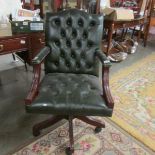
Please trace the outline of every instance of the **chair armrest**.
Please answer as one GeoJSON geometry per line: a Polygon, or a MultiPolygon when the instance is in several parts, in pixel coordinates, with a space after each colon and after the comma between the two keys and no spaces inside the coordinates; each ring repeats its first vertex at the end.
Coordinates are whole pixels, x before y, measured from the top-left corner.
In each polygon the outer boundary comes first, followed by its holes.
{"type": "Polygon", "coordinates": [[[108,107],[113,109],[114,105],[113,97],[112,96],[109,85],[109,66],[103,66],[102,69],[102,85],[103,93],[102,97],[104,98],[106,102],[108,107]]]}
{"type": "Polygon", "coordinates": [[[42,48],[38,54],[36,55],[32,61],[33,66],[34,65],[42,63],[42,62],[46,56],[50,53],[50,48],[46,46],[47,47],[42,48]]]}
{"type": "Polygon", "coordinates": [[[111,66],[111,62],[110,61],[107,57],[102,51],[98,49],[98,51],[97,49],[95,53],[99,60],[101,61],[102,65],[107,66],[111,67],[109,66],[111,66]]]}
{"type": "Polygon", "coordinates": [[[34,75],[30,90],[25,100],[25,104],[31,104],[32,102],[38,94],[39,90],[40,77],[41,73],[41,62],[40,64],[34,65],[33,71],[34,73],[34,75]]]}
{"type": "Polygon", "coordinates": [[[46,56],[49,54],[50,50],[50,48],[48,47],[44,47],[35,57],[32,61],[32,63],[34,66],[33,70],[34,74],[34,75],[31,87],[29,92],[25,100],[25,104],[31,104],[35,98],[38,94],[39,90],[40,77],[41,73],[41,64],[46,56]]]}
{"type": "Polygon", "coordinates": [[[98,57],[102,64],[102,84],[103,94],[102,96],[106,102],[106,103],[108,107],[113,109],[114,105],[114,103],[111,93],[109,85],[109,69],[111,66],[111,65],[110,61],[102,51],[98,50],[96,50],[96,56],[98,57]]]}

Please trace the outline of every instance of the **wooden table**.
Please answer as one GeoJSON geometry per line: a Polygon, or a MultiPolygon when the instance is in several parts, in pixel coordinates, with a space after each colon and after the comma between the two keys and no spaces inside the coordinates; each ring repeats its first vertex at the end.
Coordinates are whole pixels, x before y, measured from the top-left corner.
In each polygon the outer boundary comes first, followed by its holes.
{"type": "Polygon", "coordinates": [[[110,50],[112,39],[113,32],[118,29],[125,28],[129,28],[133,27],[140,26],[140,30],[138,34],[137,40],[138,42],[141,34],[142,25],[143,27],[144,23],[144,20],[146,20],[142,17],[138,17],[140,18],[135,18],[134,20],[128,21],[114,21],[105,19],[104,24],[104,28],[108,30],[108,38],[107,40],[108,42],[106,54],[108,56],[110,54],[110,50]]]}
{"type": "Polygon", "coordinates": [[[32,60],[39,51],[45,44],[44,42],[45,38],[44,37],[44,33],[40,32],[36,32],[36,33],[23,34],[19,34],[5,37],[0,37],[0,55],[2,55],[12,53],[17,53],[26,63],[31,64],[31,62],[32,60]]]}

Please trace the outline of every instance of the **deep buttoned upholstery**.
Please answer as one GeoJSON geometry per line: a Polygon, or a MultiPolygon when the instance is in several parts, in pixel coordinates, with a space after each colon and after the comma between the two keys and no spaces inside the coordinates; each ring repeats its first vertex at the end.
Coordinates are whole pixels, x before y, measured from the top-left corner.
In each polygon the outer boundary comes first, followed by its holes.
{"type": "Polygon", "coordinates": [[[45,59],[45,72],[46,74],[40,86],[40,90],[39,94],[33,102],[32,104],[26,106],[27,112],[40,113],[49,113],[57,115],[77,115],[89,116],[87,115],[112,116],[112,108],[108,108],[105,101],[102,96],[104,96],[101,85],[98,78],[99,68],[99,61],[97,55],[100,47],[100,43],[102,35],[103,23],[103,16],[99,15],[91,15],[81,11],[73,9],[61,12],[55,14],[47,13],[46,18],[46,46],[50,48],[50,52],[45,59]]]}
{"type": "Polygon", "coordinates": [[[73,74],[67,73],[69,74],[61,73],[49,73],[43,80],[41,85],[40,94],[31,106],[27,106],[27,110],[32,111],[38,113],[42,113],[46,114],[48,113],[60,115],[64,115],[68,114],[73,115],[79,116],[77,115],[88,116],[96,116],[96,115],[100,116],[104,115],[105,116],[111,116],[112,112],[112,109],[108,108],[105,103],[105,102],[101,96],[102,92],[102,90],[101,86],[97,77],[93,75],[81,74],[73,74]]]}
{"type": "Polygon", "coordinates": [[[45,62],[45,65],[46,73],[56,72],[71,73],[89,74],[98,75],[98,62],[96,58],[95,60],[95,51],[100,48],[99,47],[100,41],[102,36],[103,22],[103,18],[102,16],[92,15],[88,15],[88,14],[84,12],[80,12],[79,10],[70,10],[70,11],[55,13],[57,14],[48,13],[46,17],[46,40],[47,46],[49,46],[51,50],[50,54],[47,58],[45,62]]]}

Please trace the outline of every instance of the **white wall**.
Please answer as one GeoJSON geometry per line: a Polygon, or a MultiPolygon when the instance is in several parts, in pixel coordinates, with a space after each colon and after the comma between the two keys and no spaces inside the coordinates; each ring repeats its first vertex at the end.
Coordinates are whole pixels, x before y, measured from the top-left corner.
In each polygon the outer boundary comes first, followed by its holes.
{"type": "Polygon", "coordinates": [[[2,15],[3,16],[10,15],[8,14],[15,12],[13,11],[19,8],[21,8],[21,1],[19,0],[0,0],[0,6],[1,4],[0,11],[0,19],[2,15]]]}

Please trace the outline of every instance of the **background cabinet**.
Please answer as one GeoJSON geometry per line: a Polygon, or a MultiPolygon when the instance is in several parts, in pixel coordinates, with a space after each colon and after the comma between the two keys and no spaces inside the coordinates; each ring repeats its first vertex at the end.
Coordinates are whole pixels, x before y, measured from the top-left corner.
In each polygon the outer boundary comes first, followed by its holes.
{"type": "Polygon", "coordinates": [[[0,37],[0,55],[2,55],[12,53],[16,53],[19,57],[23,59],[25,63],[31,64],[32,59],[36,56],[37,53],[39,53],[40,49],[44,47],[45,45],[45,41],[44,43],[45,38],[44,33],[40,32],[36,32],[38,33],[23,34],[19,34],[6,37],[0,37]]]}

